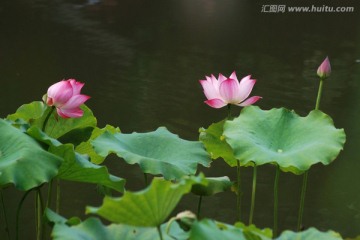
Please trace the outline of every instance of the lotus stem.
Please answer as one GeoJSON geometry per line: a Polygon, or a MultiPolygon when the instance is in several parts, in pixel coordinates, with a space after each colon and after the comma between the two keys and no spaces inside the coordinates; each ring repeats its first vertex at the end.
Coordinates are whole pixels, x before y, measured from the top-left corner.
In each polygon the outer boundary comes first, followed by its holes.
{"type": "Polygon", "coordinates": [[[41,193],[41,188],[39,187],[37,187],[36,192],[35,198],[36,198],[35,206],[37,219],[36,224],[37,222],[37,238],[35,239],[39,240],[43,238],[42,230],[43,228],[43,216],[44,208],[43,201],[41,193]]]}
{"type": "Polygon", "coordinates": [[[19,222],[20,212],[23,204],[25,200],[28,195],[32,190],[31,188],[30,190],[26,191],[22,198],[21,199],[18,205],[16,213],[16,227],[15,225],[16,230],[16,234],[15,239],[18,240],[19,238],[19,222]]]}
{"type": "Polygon", "coordinates": [[[227,105],[228,113],[227,119],[230,120],[232,119],[231,108],[231,104],[229,104],[227,105]]]}
{"type": "Polygon", "coordinates": [[[157,226],[157,232],[158,230],[160,240],[163,240],[162,232],[160,226],[161,225],[157,226]]]}
{"type": "Polygon", "coordinates": [[[254,164],[253,174],[252,189],[251,204],[249,220],[249,225],[251,225],[253,221],[253,217],[255,205],[256,186],[257,180],[257,166],[258,165],[254,164]]]}
{"type": "Polygon", "coordinates": [[[322,78],[320,78],[320,80],[318,92],[316,101],[315,110],[319,110],[320,109],[320,105],[322,93],[324,79],[322,78]]]}
{"type": "Polygon", "coordinates": [[[280,168],[277,164],[275,179],[274,184],[274,215],[273,232],[273,237],[277,237],[278,227],[278,190],[279,182],[280,168]]]}
{"type": "MultiPolygon", "coordinates": [[[[304,211],[305,199],[307,186],[308,176],[308,171],[305,171],[303,178],[302,188],[301,193],[299,210],[298,217],[297,230],[299,231],[301,230],[303,215],[304,211]]],[[[319,110],[320,109],[320,105],[322,93],[324,78],[321,77],[320,80],[317,97],[315,106],[315,110],[319,110]]]]}
{"type": "Polygon", "coordinates": [[[46,208],[47,208],[51,207],[52,197],[52,190],[53,180],[50,180],[48,187],[48,192],[47,197],[46,208]]]}
{"type": "Polygon", "coordinates": [[[308,172],[307,170],[304,174],[303,179],[301,195],[301,199],[300,204],[298,218],[297,230],[300,231],[301,231],[303,215],[305,202],[305,198],[307,186],[308,172]]]}
{"type": "Polygon", "coordinates": [[[240,162],[241,161],[237,160],[237,220],[240,221],[241,221],[241,186],[240,182],[241,184],[240,173],[240,162]]]}
{"type": "Polygon", "coordinates": [[[51,109],[47,115],[45,119],[42,127],[42,131],[45,132],[45,129],[49,119],[55,108],[56,107],[51,107],[51,109]]]}
{"type": "Polygon", "coordinates": [[[9,228],[8,225],[9,227],[6,211],[5,204],[3,194],[2,188],[0,188],[0,193],[2,208],[4,217],[4,221],[5,225],[4,227],[7,235],[7,239],[9,240],[11,239],[10,236],[9,228]]]}
{"type": "Polygon", "coordinates": [[[148,185],[148,178],[147,173],[144,173],[144,177],[145,187],[149,186],[148,185]]]}
{"type": "Polygon", "coordinates": [[[200,195],[199,198],[197,212],[197,218],[200,218],[201,207],[202,199],[202,195],[200,195]]]}
{"type": "Polygon", "coordinates": [[[56,198],[56,213],[58,213],[59,215],[60,209],[60,198],[61,194],[60,187],[60,180],[61,179],[57,178],[57,183],[56,198]]]}

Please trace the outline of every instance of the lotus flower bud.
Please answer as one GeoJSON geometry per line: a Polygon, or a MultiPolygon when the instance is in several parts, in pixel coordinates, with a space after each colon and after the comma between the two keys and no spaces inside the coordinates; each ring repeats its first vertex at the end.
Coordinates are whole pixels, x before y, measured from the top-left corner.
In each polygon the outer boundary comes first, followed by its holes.
{"type": "Polygon", "coordinates": [[[331,72],[331,67],[330,62],[328,57],[325,58],[325,59],[320,66],[319,66],[317,70],[317,74],[320,78],[324,79],[330,76],[331,72]]]}

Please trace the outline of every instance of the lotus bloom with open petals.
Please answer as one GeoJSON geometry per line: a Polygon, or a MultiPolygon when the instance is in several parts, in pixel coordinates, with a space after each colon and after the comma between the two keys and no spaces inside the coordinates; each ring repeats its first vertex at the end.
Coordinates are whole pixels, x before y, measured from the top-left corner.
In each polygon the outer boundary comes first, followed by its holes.
{"type": "Polygon", "coordinates": [[[256,80],[252,79],[250,75],[243,78],[239,82],[234,71],[228,79],[220,73],[217,80],[212,74],[211,77],[206,76],[206,80],[200,80],[200,84],[202,85],[205,95],[208,100],[204,102],[214,108],[221,108],[229,104],[233,104],[239,106],[247,106],[252,104],[258,101],[262,97],[255,96],[248,98],[252,90],[256,80]]]}
{"type": "Polygon", "coordinates": [[[317,70],[317,74],[320,78],[324,79],[328,77],[329,75],[330,77],[331,71],[331,67],[330,62],[328,57],[326,57],[324,61],[322,63],[318,68],[317,70]]]}
{"type": "Polygon", "coordinates": [[[83,113],[83,109],[80,109],[80,105],[81,105],[90,98],[89,96],[80,94],[81,89],[85,84],[72,79],[67,80],[63,80],[54,84],[48,88],[47,95],[45,101],[47,105],[56,107],[58,115],[64,118],[77,118],[82,117],[83,113]]]}

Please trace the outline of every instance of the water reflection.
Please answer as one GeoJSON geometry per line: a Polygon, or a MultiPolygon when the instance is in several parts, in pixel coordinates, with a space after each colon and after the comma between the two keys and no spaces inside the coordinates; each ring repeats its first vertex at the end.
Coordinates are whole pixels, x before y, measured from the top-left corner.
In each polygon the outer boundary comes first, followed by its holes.
{"type": "MultiPolygon", "coordinates": [[[[359,13],[347,14],[260,14],[261,4],[249,1],[191,0],[171,1],[167,0],[149,1],[142,0],[106,1],[58,0],[54,1],[36,0],[25,2],[16,0],[0,2],[0,28],[6,37],[0,38],[0,80],[2,84],[0,98],[0,113],[2,117],[14,111],[19,105],[41,98],[49,85],[63,78],[73,77],[86,83],[83,91],[92,96],[88,104],[93,110],[101,126],[107,123],[118,126],[125,132],[153,130],[162,125],[184,138],[196,140],[198,136],[198,128],[223,119],[226,115],[226,109],[214,110],[203,103],[205,98],[198,80],[203,79],[205,75],[222,73],[228,76],[234,69],[239,77],[249,74],[258,80],[253,94],[264,96],[258,105],[265,109],[284,106],[304,115],[314,107],[318,84],[316,69],[326,55],[330,57],[334,73],[326,83],[321,108],[333,117],[337,127],[344,127],[348,135],[346,148],[337,161],[327,167],[317,166],[311,171],[304,221],[308,224],[323,229],[332,228],[348,236],[359,233],[359,195],[350,183],[357,180],[358,161],[356,148],[358,144],[359,128],[356,123],[359,94],[360,29],[351,26],[359,26],[359,13]]],[[[288,174],[281,174],[280,227],[295,228],[301,178],[288,174]]],[[[256,207],[255,221],[260,227],[272,226],[272,184],[275,170],[270,166],[259,168],[258,203],[256,207]]],[[[81,195],[73,196],[73,186],[64,182],[64,212],[66,216],[83,214],[84,205],[90,198],[96,206],[102,199],[94,193],[94,186],[82,187],[81,195]]],[[[235,204],[232,192],[204,200],[204,215],[228,222],[234,221],[233,210],[235,204]],[[214,206],[221,206],[224,211],[218,212],[214,206]]],[[[126,185],[131,189],[139,189],[144,185],[138,166],[127,166],[117,159],[109,159],[113,173],[133,180],[126,185]]],[[[212,169],[200,169],[211,176],[227,175],[235,180],[235,172],[219,160],[213,163],[212,169]]],[[[194,196],[187,196],[180,207],[193,209],[194,196]]],[[[251,169],[244,169],[243,181],[251,183],[251,169]]],[[[244,209],[248,209],[250,189],[245,189],[244,209]]],[[[248,213],[244,210],[245,219],[248,213]]]]}

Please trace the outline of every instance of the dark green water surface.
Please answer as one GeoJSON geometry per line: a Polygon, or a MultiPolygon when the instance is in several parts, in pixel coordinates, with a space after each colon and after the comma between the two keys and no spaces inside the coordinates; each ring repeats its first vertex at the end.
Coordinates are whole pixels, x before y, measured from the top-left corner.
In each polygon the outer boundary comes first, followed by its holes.
{"type": "MultiPolygon", "coordinates": [[[[347,141],[338,159],[329,166],[317,165],[310,170],[304,220],[305,227],[313,226],[323,230],[334,229],[347,238],[360,234],[360,158],[358,152],[360,145],[360,8],[357,1],[291,1],[209,0],[116,0],[91,1],[72,0],[0,0],[0,117],[5,117],[16,110],[22,104],[41,99],[51,84],[63,79],[73,78],[86,83],[82,93],[92,96],[87,104],[93,111],[101,127],[108,123],[119,127],[125,133],[152,131],[161,125],[185,139],[197,140],[199,127],[205,127],[226,117],[226,109],[213,109],[203,103],[205,98],[198,80],[204,79],[205,75],[222,73],[228,77],[235,69],[239,78],[251,73],[257,82],[252,94],[264,97],[256,104],[264,109],[283,106],[294,110],[301,115],[305,115],[314,108],[318,84],[316,69],[325,57],[329,55],[333,72],[330,78],[325,82],[321,110],[333,117],[336,127],[345,129],[347,141]],[[262,6],[270,4],[292,6],[354,6],[354,13],[261,13],[262,6]]],[[[281,229],[295,229],[296,225],[302,177],[285,173],[280,175],[279,224],[281,229]]],[[[76,215],[84,218],[85,205],[98,206],[102,200],[93,185],[69,183],[63,182],[61,213],[67,218],[76,215]]],[[[259,167],[257,199],[254,220],[258,227],[272,227],[274,167],[269,166],[259,167]]],[[[203,199],[203,216],[231,223],[235,221],[235,195],[229,192],[203,199]]],[[[144,185],[143,176],[137,166],[128,166],[114,156],[105,162],[110,168],[111,173],[128,179],[127,188],[131,190],[141,189],[144,185]]],[[[32,239],[35,225],[33,218],[33,197],[26,201],[21,228],[22,239],[32,239]]],[[[226,175],[235,180],[236,168],[230,168],[220,160],[215,160],[211,169],[200,169],[208,176],[221,176],[226,175]]],[[[245,185],[243,201],[243,221],[247,222],[249,210],[252,169],[244,169],[242,179],[245,185]]],[[[10,222],[14,220],[15,208],[22,193],[10,188],[4,191],[10,222]]],[[[186,209],[196,211],[196,197],[188,194],[178,207],[177,212],[186,209]]]]}

